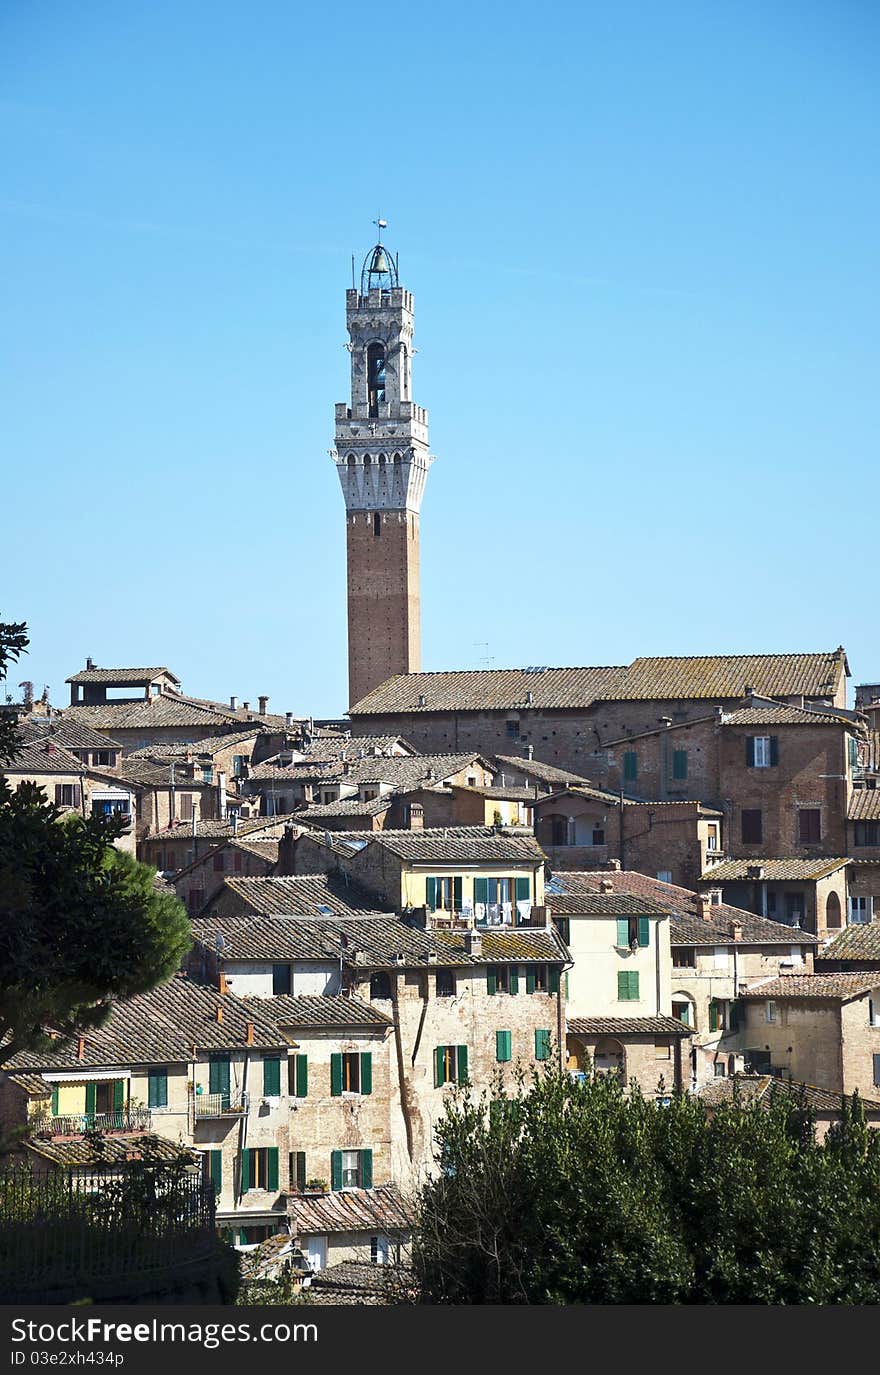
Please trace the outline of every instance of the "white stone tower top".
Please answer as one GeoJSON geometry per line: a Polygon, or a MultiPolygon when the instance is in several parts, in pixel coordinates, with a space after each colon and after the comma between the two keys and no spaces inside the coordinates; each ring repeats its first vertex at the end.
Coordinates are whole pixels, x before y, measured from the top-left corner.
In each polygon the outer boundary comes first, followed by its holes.
{"type": "Polygon", "coordinates": [[[434,459],[428,452],[428,413],[411,400],[411,369],[414,314],[412,293],[399,285],[397,262],[379,239],[364,260],[359,291],[354,287],[346,292],[346,319],[351,359],[351,401],[336,404],[335,449],[330,453],[336,466],[348,511],[420,510],[427,472],[434,459]]]}

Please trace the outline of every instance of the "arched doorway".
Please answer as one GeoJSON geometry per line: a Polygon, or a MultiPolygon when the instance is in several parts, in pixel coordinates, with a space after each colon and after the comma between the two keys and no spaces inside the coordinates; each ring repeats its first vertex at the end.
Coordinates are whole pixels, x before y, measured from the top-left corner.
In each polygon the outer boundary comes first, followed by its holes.
{"type": "Polygon", "coordinates": [[[827,897],[825,909],[826,927],[829,929],[839,929],[841,926],[841,905],[839,897],[836,892],[831,892],[827,897]]]}
{"type": "Polygon", "coordinates": [[[625,1079],[626,1060],[624,1047],[617,1039],[609,1037],[604,1037],[596,1043],[593,1052],[593,1060],[594,1068],[597,1073],[616,1073],[625,1079]]]}

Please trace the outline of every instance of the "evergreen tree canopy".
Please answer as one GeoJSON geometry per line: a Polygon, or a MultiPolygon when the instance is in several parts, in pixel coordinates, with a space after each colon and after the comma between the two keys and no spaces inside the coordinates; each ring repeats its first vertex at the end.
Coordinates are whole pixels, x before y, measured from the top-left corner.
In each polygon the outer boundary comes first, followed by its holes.
{"type": "Polygon", "coordinates": [[[847,1104],[824,1144],[817,1143],[812,1114],[796,1097],[768,1108],[734,1101],[708,1113],[699,1098],[679,1093],[663,1101],[646,1101],[635,1084],[628,1094],[616,1078],[591,1075],[582,1083],[554,1067],[506,1097],[499,1087],[477,1100],[468,1088],[451,1097],[437,1131],[440,1173],[423,1187],[418,1202],[413,1258],[423,1302],[449,1304],[860,1304],[880,1302],[880,1134],[867,1126],[857,1097],[847,1104]]]}

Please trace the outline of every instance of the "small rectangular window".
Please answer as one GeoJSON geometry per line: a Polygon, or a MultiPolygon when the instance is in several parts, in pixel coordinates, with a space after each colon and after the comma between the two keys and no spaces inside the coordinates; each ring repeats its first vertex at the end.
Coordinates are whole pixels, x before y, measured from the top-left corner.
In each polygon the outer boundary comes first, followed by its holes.
{"type": "Polygon", "coordinates": [[[625,751],[623,757],[623,775],[624,781],[632,782],[636,780],[638,775],[638,757],[636,751],[625,751]]]}
{"type": "Polygon", "coordinates": [[[453,969],[438,969],[435,976],[437,997],[453,997],[455,994],[455,974],[453,969]]]}
{"type": "Polygon", "coordinates": [[[509,1062],[512,1058],[512,1034],[510,1030],[496,1030],[496,1062],[509,1062]]]}
{"type": "Polygon", "coordinates": [[[817,808],[800,808],[798,812],[799,834],[799,843],[804,845],[821,843],[821,811],[817,808]]]}
{"type": "Polygon", "coordinates": [[[775,1001],[771,1000],[767,1000],[765,1007],[765,1015],[767,1023],[773,1023],[777,1021],[777,1005],[775,1001]]]}
{"type": "Polygon", "coordinates": [[[656,1060],[669,1060],[671,1057],[671,1043],[667,1041],[655,1041],[654,1054],[656,1060]]]}
{"type": "Polygon", "coordinates": [[[672,775],[674,780],[686,780],[688,775],[688,750],[673,750],[673,762],[672,775]]]}
{"type": "Polygon", "coordinates": [[[536,1029],[534,1034],[535,1038],[535,1059],[538,1061],[545,1061],[550,1059],[551,1053],[551,1033],[549,1029],[536,1029]]]}
{"type": "Polygon", "coordinates": [[[762,809],[743,809],[741,813],[741,836],[743,844],[762,844],[762,809]]]}
{"type": "Polygon", "coordinates": [[[435,1047],[435,1086],[441,1086],[448,1083],[456,1084],[466,1082],[468,1078],[468,1049],[466,1045],[447,1045],[435,1047]]]}
{"type": "Polygon", "coordinates": [[[272,991],[274,996],[289,995],[292,991],[292,965],[285,963],[273,964],[272,971],[272,991]]]}

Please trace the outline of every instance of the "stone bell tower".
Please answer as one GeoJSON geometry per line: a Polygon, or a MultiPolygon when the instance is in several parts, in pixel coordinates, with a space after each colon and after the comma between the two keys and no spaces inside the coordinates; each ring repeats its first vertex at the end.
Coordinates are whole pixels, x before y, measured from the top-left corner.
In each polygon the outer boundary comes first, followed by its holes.
{"type": "Polygon", "coordinates": [[[397,262],[381,242],[381,238],[364,260],[359,287],[346,291],[346,315],[351,361],[351,400],[336,405],[335,450],[330,451],[339,475],[346,506],[347,529],[349,704],[353,705],[388,677],[420,670],[419,515],[426,477],[434,457],[428,453],[427,411],[411,400],[411,369],[414,316],[412,294],[399,284],[397,262]]]}

